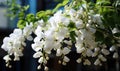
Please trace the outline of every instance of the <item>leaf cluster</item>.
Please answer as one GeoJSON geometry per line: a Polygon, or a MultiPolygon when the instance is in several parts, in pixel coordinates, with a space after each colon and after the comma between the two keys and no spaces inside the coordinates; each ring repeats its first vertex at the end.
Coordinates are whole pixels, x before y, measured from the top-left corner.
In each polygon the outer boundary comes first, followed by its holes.
{"type": "Polygon", "coordinates": [[[113,33],[112,31],[114,28],[118,28],[116,29],[120,30],[120,14],[119,10],[120,8],[118,6],[114,6],[117,4],[115,3],[119,1],[117,0],[112,1],[110,0],[97,0],[95,4],[94,3],[94,8],[96,12],[102,15],[102,22],[103,20],[104,29],[100,28],[97,27],[98,32],[97,30],[96,35],[96,39],[97,41],[101,41],[101,43],[104,43],[109,46],[113,44],[114,44],[118,43],[115,41],[119,39],[115,39],[115,37],[119,38],[120,36],[120,32],[113,33]]]}

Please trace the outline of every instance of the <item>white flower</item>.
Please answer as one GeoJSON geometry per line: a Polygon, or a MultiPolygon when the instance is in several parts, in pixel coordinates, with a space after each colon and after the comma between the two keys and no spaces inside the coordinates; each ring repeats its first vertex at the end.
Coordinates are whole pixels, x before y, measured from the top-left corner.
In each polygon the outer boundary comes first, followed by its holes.
{"type": "Polygon", "coordinates": [[[42,49],[43,47],[43,43],[45,42],[38,42],[33,44],[32,43],[32,48],[34,51],[38,51],[42,49]]]}
{"type": "Polygon", "coordinates": [[[86,58],[83,64],[86,65],[91,65],[91,62],[87,59],[86,58]]]}
{"type": "Polygon", "coordinates": [[[93,22],[94,22],[99,24],[100,26],[102,22],[101,17],[101,15],[100,14],[96,14],[95,16],[94,14],[92,18],[93,22]]]}
{"type": "MultiPolygon", "coordinates": [[[[62,11],[63,10],[60,10],[56,12],[53,17],[51,17],[49,21],[53,27],[54,24],[56,26],[61,23],[62,23],[66,26],[68,26],[68,25],[70,21],[67,17],[63,16],[62,11]]],[[[55,27],[54,26],[54,28],[55,28],[55,27]]]]}
{"type": "Polygon", "coordinates": [[[77,53],[81,53],[85,51],[85,48],[83,47],[77,47],[77,53]]]}
{"type": "Polygon", "coordinates": [[[84,10],[81,6],[80,9],[76,12],[80,15],[84,15],[84,10]]]}
{"type": "Polygon", "coordinates": [[[98,58],[94,63],[94,65],[98,65],[101,64],[100,60],[98,58]]]}
{"type": "Polygon", "coordinates": [[[62,66],[63,64],[64,66],[68,64],[66,62],[62,62],[62,66]]]}
{"type": "Polygon", "coordinates": [[[55,38],[59,40],[60,42],[67,36],[68,30],[66,27],[63,27],[59,29],[55,34],[55,38]]]}
{"type": "Polygon", "coordinates": [[[97,29],[89,27],[89,32],[90,30],[91,34],[93,34],[97,31],[95,30],[97,29]]]}
{"type": "Polygon", "coordinates": [[[86,9],[87,9],[87,4],[83,3],[85,4],[82,4],[82,7],[86,9]]]}
{"type": "Polygon", "coordinates": [[[95,52],[97,52],[101,49],[97,47],[97,48],[94,49],[95,52]]]}
{"type": "Polygon", "coordinates": [[[105,55],[109,55],[111,53],[106,49],[102,49],[101,52],[105,55]]]}
{"type": "Polygon", "coordinates": [[[37,68],[38,70],[41,69],[41,65],[40,64],[37,68]]]}
{"type": "Polygon", "coordinates": [[[65,47],[66,48],[63,48],[62,52],[64,55],[68,54],[71,50],[69,48],[65,47]]]}
{"type": "Polygon", "coordinates": [[[45,24],[43,20],[44,19],[42,19],[38,21],[38,26],[39,26],[43,27],[45,24]]]}
{"type": "Polygon", "coordinates": [[[40,57],[38,61],[39,63],[43,63],[44,59],[43,57],[40,57]]]}
{"type": "Polygon", "coordinates": [[[40,39],[44,37],[44,33],[42,31],[42,27],[38,26],[36,30],[35,29],[35,34],[36,34],[38,38],[39,36],[39,40],[40,39]]]}
{"type": "MultiPolygon", "coordinates": [[[[22,30],[20,29],[14,29],[13,34],[20,36],[22,36],[22,30]]],[[[11,34],[10,37],[12,37],[11,34]]]]}
{"type": "Polygon", "coordinates": [[[51,27],[55,30],[60,26],[58,26],[59,24],[55,22],[55,18],[53,17],[52,17],[47,21],[49,22],[51,27]]]}
{"type": "Polygon", "coordinates": [[[53,48],[55,43],[54,42],[53,40],[46,40],[44,44],[46,44],[44,46],[44,50],[48,53],[50,53],[52,49],[53,48]]]}
{"type": "Polygon", "coordinates": [[[100,54],[98,57],[100,60],[104,62],[108,60],[104,57],[104,56],[100,54]]]}
{"type": "Polygon", "coordinates": [[[116,46],[114,45],[112,46],[111,46],[109,50],[113,52],[114,51],[116,50],[116,46]]]}
{"type": "Polygon", "coordinates": [[[82,41],[81,36],[78,35],[77,39],[76,37],[76,45],[75,43],[76,48],[84,47],[83,46],[83,39],[82,41]]]}
{"type": "Polygon", "coordinates": [[[119,56],[117,52],[116,51],[113,55],[113,58],[118,58],[119,56]]]}
{"type": "Polygon", "coordinates": [[[74,9],[70,9],[69,13],[68,13],[71,17],[75,16],[76,12],[74,9]]]}
{"type": "Polygon", "coordinates": [[[88,48],[86,53],[88,57],[92,56],[93,54],[92,50],[89,49],[88,48]]]}
{"type": "Polygon", "coordinates": [[[76,21],[75,24],[77,28],[81,28],[85,27],[85,25],[82,20],[78,20],[80,21],[76,21]]]}
{"type": "Polygon", "coordinates": [[[47,71],[49,70],[47,66],[45,66],[44,70],[47,71]]]}
{"type": "Polygon", "coordinates": [[[23,30],[23,34],[27,39],[31,41],[33,39],[32,36],[29,36],[32,34],[33,30],[33,24],[31,22],[29,26],[26,22],[26,25],[23,30]]]}
{"type": "Polygon", "coordinates": [[[67,40],[64,40],[64,44],[65,43],[69,45],[72,45],[72,42],[67,40]]]}
{"type": "Polygon", "coordinates": [[[62,50],[61,49],[57,49],[56,56],[61,56],[62,54],[62,50]]]}
{"type": "Polygon", "coordinates": [[[92,55],[92,57],[96,57],[98,54],[98,52],[94,52],[92,55]]]}
{"type": "Polygon", "coordinates": [[[49,40],[50,41],[54,39],[54,34],[53,36],[54,32],[54,30],[55,29],[51,28],[46,31],[45,32],[45,36],[46,40],[49,40]]]}
{"type": "Polygon", "coordinates": [[[63,61],[65,62],[69,62],[71,60],[66,56],[65,55],[63,61]]]}
{"type": "Polygon", "coordinates": [[[22,54],[23,48],[25,45],[24,40],[25,42],[24,34],[23,36],[23,31],[20,29],[16,29],[13,31],[14,32],[10,34],[9,37],[5,37],[3,42],[2,47],[4,50],[8,52],[8,55],[12,55],[13,54],[15,58],[14,59],[15,61],[21,59],[18,57],[23,56],[23,52],[22,54]]]}
{"type": "Polygon", "coordinates": [[[20,57],[19,56],[15,56],[14,61],[19,61],[20,59],[20,57]]]}
{"type": "Polygon", "coordinates": [[[38,58],[44,54],[41,52],[36,52],[33,56],[34,58],[38,58]]]}
{"type": "Polygon", "coordinates": [[[66,26],[68,26],[70,22],[70,19],[65,17],[62,17],[61,19],[62,23],[66,26]]]}
{"type": "Polygon", "coordinates": [[[3,58],[6,62],[11,61],[11,57],[10,59],[9,55],[4,56],[3,58]]]}
{"type": "Polygon", "coordinates": [[[10,38],[9,37],[5,37],[3,40],[4,45],[3,43],[1,47],[1,48],[5,50],[6,51],[10,51],[12,48],[10,43],[8,42],[10,42],[10,38]]]}
{"type": "Polygon", "coordinates": [[[81,58],[79,58],[75,61],[78,63],[81,63],[82,59],[81,61],[81,58]]]}
{"type": "Polygon", "coordinates": [[[20,57],[19,53],[15,52],[14,53],[14,57],[15,55],[14,60],[15,61],[19,61],[20,59],[19,55],[20,57]]]}
{"type": "Polygon", "coordinates": [[[81,33],[81,40],[84,40],[85,37],[88,36],[86,29],[82,29],[78,31],[81,33]]]}
{"type": "Polygon", "coordinates": [[[120,32],[120,30],[117,28],[113,28],[112,33],[114,34],[120,32]]]}
{"type": "Polygon", "coordinates": [[[62,46],[60,42],[58,41],[54,41],[55,44],[53,46],[54,51],[56,49],[58,49],[62,46]]]}

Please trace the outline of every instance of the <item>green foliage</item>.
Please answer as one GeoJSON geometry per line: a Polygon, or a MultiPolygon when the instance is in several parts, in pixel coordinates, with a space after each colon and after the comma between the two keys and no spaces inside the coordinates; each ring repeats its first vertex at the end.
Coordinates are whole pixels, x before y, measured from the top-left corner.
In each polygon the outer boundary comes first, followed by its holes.
{"type": "Polygon", "coordinates": [[[104,36],[102,32],[98,31],[96,31],[95,36],[96,36],[95,40],[99,42],[103,42],[104,38],[104,36]]]}
{"type": "Polygon", "coordinates": [[[35,22],[36,19],[35,18],[34,14],[29,14],[26,16],[26,20],[29,24],[31,22],[35,22]]]}
{"type": "MultiPolygon", "coordinates": [[[[99,30],[102,32],[98,32],[97,30],[96,34],[97,42],[98,40],[103,42],[107,45],[110,46],[111,44],[115,44],[115,43],[114,40],[115,42],[114,35],[116,37],[120,37],[119,33],[120,35],[120,32],[119,32],[115,34],[112,33],[112,29],[116,27],[120,26],[120,12],[118,12],[119,10],[120,9],[116,6],[115,5],[117,0],[115,0],[112,2],[109,0],[97,0],[96,5],[95,3],[95,7],[94,7],[96,12],[102,15],[102,19],[105,30],[99,30]],[[103,33],[105,36],[106,37],[103,37],[103,33]]],[[[120,28],[119,29],[120,31],[120,28]]]]}
{"type": "MultiPolygon", "coordinates": [[[[20,18],[23,22],[23,19],[25,23],[26,22],[28,22],[28,24],[31,22],[35,23],[37,21],[41,19],[42,19],[46,22],[50,16],[54,14],[59,8],[66,5],[69,1],[70,0],[64,0],[63,2],[58,4],[55,8],[55,9],[52,10],[40,11],[36,13],[36,16],[32,15],[34,14],[28,14],[26,17],[24,11],[28,9],[30,7],[28,6],[24,6],[24,9],[22,11],[20,8],[21,11],[18,16],[19,16],[19,20],[20,18]]],[[[18,26],[19,28],[23,28],[25,26],[24,22],[23,25],[22,27],[22,23],[19,23],[18,21],[18,26]]]]}
{"type": "Polygon", "coordinates": [[[25,11],[28,10],[29,6],[30,5],[24,6],[20,6],[22,5],[18,4],[16,0],[7,0],[8,12],[10,13],[6,15],[8,16],[12,19],[16,18],[17,16],[19,19],[23,19],[25,16],[25,11]]]}
{"type": "Polygon", "coordinates": [[[65,6],[67,3],[68,5],[69,0],[64,0],[63,2],[58,4],[52,11],[53,13],[57,11],[60,7],[65,6]]]}
{"type": "Polygon", "coordinates": [[[75,40],[76,34],[75,32],[76,28],[76,27],[74,23],[73,22],[69,22],[71,23],[68,25],[68,28],[70,32],[70,36],[73,43],[74,43],[76,39],[75,40]]]}
{"type": "Polygon", "coordinates": [[[25,27],[26,23],[24,20],[19,20],[17,24],[18,27],[22,29],[23,28],[25,27]]]}
{"type": "Polygon", "coordinates": [[[36,16],[38,20],[40,19],[44,19],[42,20],[47,21],[48,18],[53,14],[51,10],[47,10],[45,11],[41,11],[36,13],[36,16]]]}

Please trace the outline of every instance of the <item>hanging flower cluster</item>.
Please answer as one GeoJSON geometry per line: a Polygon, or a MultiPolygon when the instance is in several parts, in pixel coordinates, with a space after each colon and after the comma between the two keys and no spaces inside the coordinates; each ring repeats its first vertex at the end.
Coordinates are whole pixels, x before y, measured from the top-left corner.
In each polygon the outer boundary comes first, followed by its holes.
{"type": "MultiPolygon", "coordinates": [[[[114,52],[113,57],[114,58],[118,58],[117,47],[118,49],[120,42],[119,37],[115,37],[117,44],[112,44],[108,46],[109,45],[105,43],[107,42],[100,42],[99,40],[102,36],[106,37],[110,34],[102,32],[104,34],[101,34],[101,30],[106,30],[106,27],[104,26],[103,17],[104,16],[99,13],[97,13],[89,7],[86,1],[83,1],[82,5],[81,3],[76,9],[76,3],[78,2],[72,2],[68,7],[67,4],[64,8],[64,10],[59,10],[51,16],[49,17],[47,21],[45,21],[42,19],[40,19],[37,21],[35,23],[26,24],[26,27],[23,28],[23,30],[19,29],[15,29],[13,33],[8,37],[6,37],[4,38],[2,48],[9,53],[3,58],[5,59],[7,63],[7,67],[11,60],[10,56],[13,55],[15,56],[14,61],[19,60],[19,57],[24,55],[23,54],[22,51],[26,45],[25,43],[25,39],[32,40],[35,42],[31,45],[32,47],[32,48],[35,52],[33,56],[34,58],[38,58],[38,62],[39,64],[38,69],[41,69],[41,67],[43,64],[45,71],[48,71],[48,67],[46,65],[49,59],[50,55],[54,51],[57,57],[60,57],[59,63],[63,64],[61,65],[66,65],[70,60],[68,56],[67,55],[72,51],[72,47],[76,49],[76,53],[79,54],[79,58],[75,61],[78,63],[84,62],[82,63],[85,65],[91,65],[92,63],[90,59],[88,58],[93,57],[97,59],[94,61],[94,65],[102,65],[102,62],[108,61],[107,60],[106,56],[110,54],[110,52],[114,52]],[[37,36],[33,39],[31,35],[33,33],[37,36]],[[36,25],[34,26],[33,24],[34,24],[36,25]],[[99,34],[99,38],[98,36],[99,34]]],[[[120,32],[118,29],[114,28],[112,30],[113,35],[114,34],[120,32]]]]}
{"type": "Polygon", "coordinates": [[[23,53],[22,52],[25,46],[26,46],[25,39],[32,40],[32,36],[29,35],[31,35],[33,30],[32,26],[34,26],[32,24],[28,25],[26,23],[26,26],[23,30],[19,29],[14,29],[14,32],[9,35],[9,37],[5,37],[3,40],[3,46],[2,44],[1,48],[8,52],[8,55],[4,56],[4,58],[3,58],[6,62],[7,63],[6,66],[11,67],[11,65],[9,65],[9,61],[13,60],[9,57],[13,55],[14,55],[14,61],[19,61],[21,56],[23,56],[23,53]]]}

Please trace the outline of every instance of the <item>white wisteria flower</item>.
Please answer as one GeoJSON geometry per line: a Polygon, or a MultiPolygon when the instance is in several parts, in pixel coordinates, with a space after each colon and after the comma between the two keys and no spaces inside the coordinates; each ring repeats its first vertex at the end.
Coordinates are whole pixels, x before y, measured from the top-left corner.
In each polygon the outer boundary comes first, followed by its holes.
{"type": "Polygon", "coordinates": [[[15,29],[12,34],[9,35],[9,37],[5,37],[3,42],[3,46],[2,44],[1,48],[8,52],[8,53],[9,54],[4,57],[4,61],[5,59],[7,63],[9,59],[10,60],[11,60],[10,57],[7,56],[13,55],[14,55],[14,61],[16,61],[20,60],[20,56],[23,56],[23,53],[22,52],[25,45],[26,47],[25,41],[24,43],[25,39],[23,33],[24,32],[20,29],[15,29]]]}
{"type": "MultiPolygon", "coordinates": [[[[92,63],[95,65],[102,65],[102,61],[103,62],[107,61],[107,55],[109,55],[111,51],[113,54],[113,58],[117,58],[119,57],[117,49],[118,49],[120,43],[119,39],[119,35],[117,38],[118,33],[120,32],[118,28],[114,27],[110,28],[108,31],[106,27],[105,27],[103,15],[95,11],[83,0],[82,1],[79,5],[75,5],[77,4],[77,1],[72,0],[75,2],[71,2],[71,4],[67,6],[65,6],[64,10],[59,10],[49,15],[46,11],[45,14],[46,15],[47,14],[48,16],[41,17],[44,14],[35,17],[37,19],[36,20],[29,22],[31,23],[26,22],[26,26],[22,29],[15,29],[9,36],[4,38],[3,41],[3,43],[1,47],[3,49],[9,53],[2,59],[6,60],[6,66],[10,66],[11,67],[8,62],[12,60],[13,59],[9,57],[12,55],[14,55],[14,61],[20,60],[20,57],[24,55],[23,54],[22,52],[24,48],[26,45],[25,41],[26,39],[32,41],[33,39],[33,43],[31,45],[32,49],[36,52],[33,55],[33,57],[38,59],[38,64],[39,62],[38,69],[41,69],[44,65],[44,70],[47,71],[49,70],[47,66],[48,60],[50,59],[51,55],[57,56],[59,59],[59,63],[65,65],[70,61],[69,55],[72,51],[73,49],[78,55],[78,57],[76,61],[78,63],[82,63],[85,65],[91,65],[92,63]],[[112,39],[112,42],[110,41],[112,44],[107,44],[107,41],[112,39]],[[95,59],[94,63],[90,58],[94,58],[93,60],[95,59]],[[34,38],[31,36],[34,35],[34,38]],[[109,33],[111,34],[113,35],[109,35],[109,33]],[[40,16],[40,19],[38,19],[39,17],[40,16]],[[109,37],[113,36],[112,37],[112,38],[109,37]]],[[[48,10],[47,10],[48,12],[50,11],[48,10]]]]}
{"type": "Polygon", "coordinates": [[[31,35],[33,31],[34,27],[33,29],[33,23],[30,23],[29,26],[27,22],[26,25],[26,27],[24,27],[23,32],[24,37],[31,41],[32,40],[33,40],[32,36],[31,35]]]}

